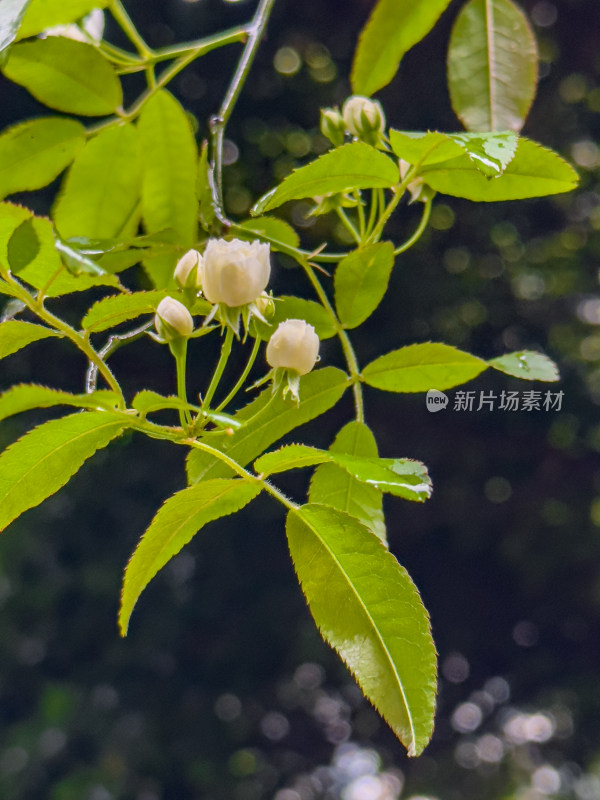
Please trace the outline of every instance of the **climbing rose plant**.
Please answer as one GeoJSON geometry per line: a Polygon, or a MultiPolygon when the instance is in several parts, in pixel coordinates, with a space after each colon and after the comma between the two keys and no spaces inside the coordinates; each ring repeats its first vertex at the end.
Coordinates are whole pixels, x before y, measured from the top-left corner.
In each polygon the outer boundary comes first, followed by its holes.
{"type": "Polygon", "coordinates": [[[526,17],[511,0],[468,0],[457,14],[449,45],[447,69],[451,102],[465,129],[459,133],[402,131],[389,126],[383,106],[371,97],[394,78],[404,54],[429,33],[450,0],[378,0],[358,40],[350,79],[352,93],[341,106],[320,110],[320,128],[332,146],[326,153],[293,171],[254,205],[249,220],[231,220],[223,203],[223,146],[226,127],[260,44],[275,0],[260,0],[249,23],[176,46],[154,49],[144,41],[120,0],[12,0],[0,6],[0,47],[4,77],[26,88],[50,113],[15,124],[0,135],[0,189],[2,197],[43,188],[64,173],[49,219],[8,201],[0,203],[0,293],[7,297],[0,326],[0,358],[43,339],[63,339],[85,356],[88,366],[79,394],[37,384],[15,385],[0,395],[0,420],[36,408],[63,406],[76,410],[34,427],[0,454],[0,529],[59,490],[89,457],[129,430],[187,449],[187,486],[165,501],[139,542],[125,570],[118,626],[125,636],[136,601],[156,573],[211,521],[240,511],[260,494],[270,495],[283,509],[291,559],[316,624],[412,756],[421,753],[432,735],[436,690],[436,654],[427,614],[413,581],[388,548],[382,502],[384,492],[408,502],[426,502],[433,488],[424,464],[403,456],[382,458],[366,419],[362,386],[400,394],[452,389],[491,368],[527,380],[557,381],[557,369],[545,355],[525,351],[487,360],[439,342],[409,343],[359,366],[352,341],[384,298],[394,265],[425,231],[438,193],[480,202],[516,200],[571,191],[578,179],[560,155],[519,135],[536,90],[537,46],[526,17]],[[197,144],[187,112],[166,87],[188,65],[219,47],[231,47],[237,58],[221,106],[210,120],[210,140],[197,144]],[[110,360],[116,349],[134,346],[143,336],[170,350],[177,380],[171,395],[164,397],[143,384],[127,397],[110,360]],[[353,244],[349,252],[334,253],[327,242],[313,252],[302,248],[298,232],[272,213],[290,201],[313,200],[313,214],[336,214],[353,244]],[[300,440],[278,447],[279,440],[335,406],[347,391],[353,393],[354,413],[326,450],[300,440]],[[274,296],[269,288],[271,267],[281,254],[292,258],[305,274],[307,297],[274,296]],[[220,356],[211,375],[187,375],[187,350],[206,347],[205,337],[220,340],[220,356]],[[398,243],[384,236],[391,215],[406,212],[411,202],[421,209],[420,223],[407,241],[398,243]],[[279,473],[314,468],[306,502],[290,499],[276,486],[279,473]],[[93,291],[94,302],[75,325],[58,315],[73,294],[93,291]],[[130,106],[123,106],[122,75],[144,74],[147,87],[130,106]],[[103,37],[105,14],[110,14],[129,39],[130,49],[119,48],[103,37]],[[319,360],[320,340],[336,337],[344,369],[319,360]],[[246,353],[246,366],[234,381],[223,380],[233,350],[246,353]],[[262,377],[250,387],[254,364],[262,364],[262,377]],[[151,288],[139,291],[140,269],[151,288]],[[256,393],[247,403],[243,389],[256,393]]]}

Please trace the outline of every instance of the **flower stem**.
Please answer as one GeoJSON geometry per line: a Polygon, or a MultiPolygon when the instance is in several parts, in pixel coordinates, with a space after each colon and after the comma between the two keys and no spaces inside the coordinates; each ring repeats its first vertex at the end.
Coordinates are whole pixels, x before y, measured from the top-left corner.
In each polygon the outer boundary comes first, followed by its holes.
{"type": "Polygon", "coordinates": [[[426,229],[430,218],[433,200],[433,198],[428,198],[425,203],[422,216],[418,227],[409,239],[394,250],[394,255],[399,255],[412,247],[419,240],[426,229]]]}
{"type": "MultiPolygon", "coordinates": [[[[188,340],[184,337],[176,339],[169,343],[170,350],[175,359],[176,364],[177,390],[178,398],[187,405],[186,374],[187,348],[188,340]]],[[[181,427],[185,430],[192,422],[190,413],[187,408],[179,408],[179,416],[181,427]]]]}
{"type": "Polygon", "coordinates": [[[205,396],[202,401],[201,406],[203,412],[208,411],[213,397],[217,389],[231,351],[234,333],[231,328],[227,327],[226,335],[221,348],[220,357],[205,396]]]}
{"type": "Polygon", "coordinates": [[[147,58],[152,57],[153,52],[140,35],[136,27],[132,21],[120,0],[113,0],[110,4],[110,10],[113,16],[123,31],[142,57],[147,58]]]}
{"type": "Polygon", "coordinates": [[[227,396],[218,406],[214,411],[218,412],[225,408],[231,401],[238,392],[244,383],[257,357],[261,342],[260,336],[256,335],[251,353],[247,363],[239,379],[227,396]]]}
{"type": "Polygon", "coordinates": [[[341,207],[335,209],[338,216],[342,224],[356,243],[360,245],[361,241],[361,236],[341,207]]]}

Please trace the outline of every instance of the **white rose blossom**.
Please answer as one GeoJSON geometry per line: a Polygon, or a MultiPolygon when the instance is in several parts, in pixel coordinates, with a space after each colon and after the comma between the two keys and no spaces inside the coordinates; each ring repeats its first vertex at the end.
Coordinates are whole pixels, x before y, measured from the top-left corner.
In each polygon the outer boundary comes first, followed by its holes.
{"type": "Polygon", "coordinates": [[[214,304],[224,304],[232,308],[247,305],[256,301],[267,286],[270,276],[270,246],[258,241],[248,242],[235,239],[229,241],[222,239],[210,239],[207,245],[200,266],[202,291],[207,300],[214,304]]]}
{"type": "Polygon", "coordinates": [[[160,302],[156,310],[155,321],[155,327],[160,337],[166,341],[172,341],[176,339],[189,337],[193,333],[194,327],[193,318],[188,310],[182,303],[175,299],[170,297],[165,297],[160,302]]]}
{"type": "Polygon", "coordinates": [[[266,356],[268,364],[275,368],[283,368],[296,371],[300,376],[306,374],[312,370],[318,358],[319,348],[319,339],[313,327],[302,319],[288,319],[281,323],[272,335],[267,346],[266,356]]]}

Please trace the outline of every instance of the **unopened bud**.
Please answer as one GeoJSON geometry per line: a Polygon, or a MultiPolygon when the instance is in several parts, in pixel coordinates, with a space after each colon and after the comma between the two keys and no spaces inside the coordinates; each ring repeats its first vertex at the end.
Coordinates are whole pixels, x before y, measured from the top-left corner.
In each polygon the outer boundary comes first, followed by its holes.
{"type": "Polygon", "coordinates": [[[175,280],[180,287],[186,289],[199,289],[201,285],[200,281],[201,273],[201,263],[202,257],[200,253],[193,249],[189,249],[178,261],[174,271],[174,276],[175,280]]]}
{"type": "Polygon", "coordinates": [[[256,300],[254,304],[261,315],[266,319],[271,319],[275,312],[275,304],[273,298],[264,291],[256,300]]]}
{"type": "Polygon", "coordinates": [[[296,371],[300,375],[304,375],[312,370],[318,358],[319,346],[319,339],[313,327],[304,320],[296,319],[288,319],[280,324],[271,337],[267,346],[266,356],[268,364],[275,368],[283,368],[296,371]]]}
{"type": "Polygon", "coordinates": [[[342,113],[346,130],[356,137],[372,145],[378,144],[385,127],[386,121],[384,112],[380,103],[363,96],[356,95],[347,99],[342,108],[342,113]]]}
{"type": "Polygon", "coordinates": [[[320,128],[322,134],[336,147],[342,145],[344,141],[345,131],[345,125],[343,117],[337,108],[326,108],[321,109],[320,128]]]}
{"type": "Polygon", "coordinates": [[[159,304],[156,310],[155,321],[154,319],[156,329],[160,337],[166,341],[172,341],[179,338],[186,338],[190,336],[194,329],[194,325],[192,317],[189,311],[182,303],[175,299],[170,297],[165,297],[159,304]]]}

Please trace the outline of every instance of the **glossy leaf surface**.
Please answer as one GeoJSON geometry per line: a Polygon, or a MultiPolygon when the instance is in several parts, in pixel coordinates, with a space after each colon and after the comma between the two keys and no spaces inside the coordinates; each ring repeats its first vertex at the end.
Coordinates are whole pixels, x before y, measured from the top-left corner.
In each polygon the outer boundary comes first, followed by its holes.
{"type": "Polygon", "coordinates": [[[30,431],[0,454],[0,531],[25,511],[37,505],[60,489],[78,470],[86,460],[120,434],[126,424],[122,418],[117,419],[109,412],[91,411],[77,414],[47,422],[30,431]]]}
{"type": "MultiPolygon", "coordinates": [[[[316,468],[311,480],[309,494],[309,502],[331,506],[345,512],[358,519],[387,545],[387,536],[382,504],[382,492],[373,486],[366,484],[354,477],[346,470],[333,463],[326,463],[316,468]]],[[[349,423],[339,432],[330,448],[330,452],[373,458],[378,456],[377,442],[372,432],[364,423],[354,421],[349,423]]]]}
{"type": "Polygon", "coordinates": [[[74,236],[108,239],[122,235],[125,227],[139,201],[141,192],[141,160],[137,132],[133,124],[104,129],[88,142],[71,166],[53,209],[53,217],[58,231],[64,239],[74,236]]]}
{"type": "Polygon", "coordinates": [[[535,38],[524,13],[510,0],[470,0],[460,11],[452,32],[448,56],[448,79],[451,99],[454,110],[468,130],[480,131],[521,130],[534,97],[537,83],[537,48],[535,38]]]}
{"type": "Polygon", "coordinates": [[[355,328],[364,322],[377,308],[385,295],[394,261],[394,245],[390,242],[380,242],[351,253],[341,261],[336,269],[334,283],[336,308],[340,320],[345,328],[355,328]]]}
{"type": "Polygon", "coordinates": [[[524,379],[551,382],[559,381],[559,372],[555,363],[549,358],[543,354],[531,351],[521,351],[504,355],[490,360],[488,364],[495,369],[512,376],[524,379]]]}
{"type": "Polygon", "coordinates": [[[390,82],[394,77],[404,54],[427,35],[451,1],[449,0],[379,0],[361,34],[354,58],[351,77],[352,89],[355,94],[370,96],[390,82]]]}
{"type": "Polygon", "coordinates": [[[6,77],[24,87],[38,100],[51,108],[83,116],[100,116],[114,113],[122,102],[121,84],[110,63],[91,45],[62,37],[50,37],[15,45],[3,70],[6,77]]]}
{"type": "Polygon", "coordinates": [[[209,522],[240,510],[261,492],[261,485],[238,479],[217,479],[203,482],[178,492],[166,501],[158,512],[133,553],[125,572],[119,621],[121,634],[126,635],[131,613],[140,595],[150,581],[164,565],[186,545],[201,528],[209,522]]]}
{"type": "MultiPolygon", "coordinates": [[[[244,466],[264,452],[269,446],[297,427],[322,414],[336,404],[349,386],[348,375],[335,367],[326,367],[302,376],[300,383],[300,393],[301,401],[299,406],[289,400],[283,400],[281,393],[273,397],[270,387],[265,389],[258,398],[246,406],[235,415],[235,419],[246,424],[231,437],[224,433],[221,438],[211,435],[210,443],[244,466]]],[[[188,481],[193,484],[204,478],[229,477],[233,471],[214,457],[197,450],[191,450],[187,461],[188,481]]]]}
{"type": "Polygon", "coordinates": [[[436,685],[436,657],[428,616],[415,587],[406,571],[375,535],[353,517],[339,510],[315,504],[309,504],[289,513],[287,523],[288,544],[300,583],[315,621],[323,637],[338,653],[351,671],[365,694],[384,718],[412,756],[419,754],[429,741],[433,726],[436,685]]]}
{"type": "Polygon", "coordinates": [[[5,130],[0,137],[0,199],[16,192],[36,190],[45,186],[55,179],[72,161],[85,143],[85,130],[79,121],[57,117],[48,117],[27,121],[5,130]]]}
{"type": "Polygon", "coordinates": [[[390,158],[374,148],[362,142],[353,142],[334,149],[306,165],[295,170],[283,180],[281,184],[262,197],[252,209],[252,215],[260,215],[289,201],[346,191],[355,188],[385,188],[393,186],[399,179],[398,167],[390,158]]]}
{"type": "Polygon", "coordinates": [[[534,197],[539,197],[571,191],[577,186],[578,178],[573,168],[556,153],[532,141],[520,138],[514,157],[503,174],[496,178],[488,179],[481,173],[466,154],[460,157],[425,167],[421,171],[426,184],[440,193],[463,198],[478,202],[489,202],[524,199],[534,197]]]}
{"type": "Polygon", "coordinates": [[[425,343],[407,346],[382,356],[369,364],[362,372],[363,379],[369,385],[382,390],[396,392],[420,392],[432,389],[444,390],[465,383],[487,369],[486,361],[448,345],[436,343],[425,343]]]}
{"type": "Polygon", "coordinates": [[[0,358],[3,358],[16,352],[31,343],[51,337],[60,337],[61,334],[41,325],[18,320],[9,320],[0,323],[0,358]]]}

